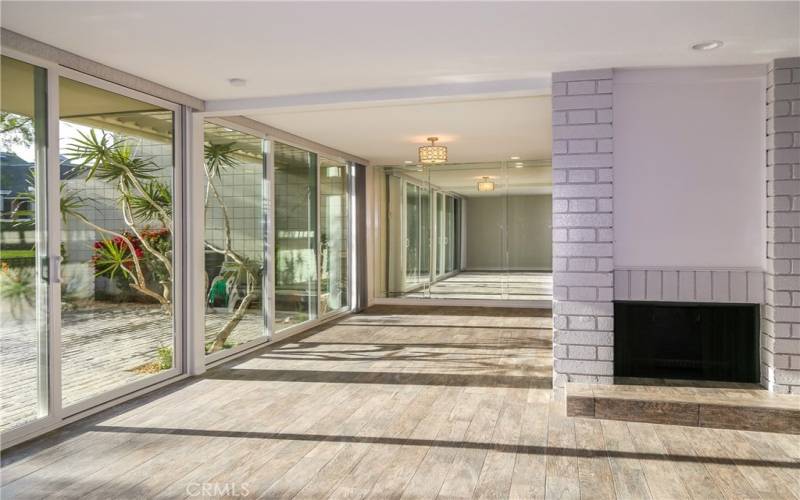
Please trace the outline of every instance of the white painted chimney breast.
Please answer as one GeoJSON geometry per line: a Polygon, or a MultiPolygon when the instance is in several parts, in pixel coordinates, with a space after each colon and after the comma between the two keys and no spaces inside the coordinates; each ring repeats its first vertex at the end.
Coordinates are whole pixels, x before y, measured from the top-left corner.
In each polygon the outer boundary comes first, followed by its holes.
{"type": "Polygon", "coordinates": [[[614,219],[615,239],[614,256],[616,268],[763,268],[765,256],[765,156],[765,108],[766,66],[640,70],[616,70],[614,77],[614,219]]]}

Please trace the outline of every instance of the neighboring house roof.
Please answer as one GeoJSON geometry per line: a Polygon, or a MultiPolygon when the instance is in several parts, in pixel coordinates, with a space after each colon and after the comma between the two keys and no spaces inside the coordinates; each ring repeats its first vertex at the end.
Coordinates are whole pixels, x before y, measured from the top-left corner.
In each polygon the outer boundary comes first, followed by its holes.
{"type": "MultiPolygon", "coordinates": [[[[15,197],[20,193],[27,192],[29,184],[29,177],[35,164],[20,158],[16,153],[5,151],[0,151],[0,191],[2,195],[11,198],[15,197]]],[[[60,156],[60,175],[61,179],[67,179],[76,175],[75,168],[78,166],[64,156],[60,156]]]]}

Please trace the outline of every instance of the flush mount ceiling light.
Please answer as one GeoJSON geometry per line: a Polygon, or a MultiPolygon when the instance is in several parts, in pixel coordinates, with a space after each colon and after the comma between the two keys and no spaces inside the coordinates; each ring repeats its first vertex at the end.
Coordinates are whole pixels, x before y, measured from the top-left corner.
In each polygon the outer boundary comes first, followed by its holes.
{"type": "Polygon", "coordinates": [[[515,168],[522,168],[524,167],[524,163],[520,162],[518,162],[514,164],[515,168]]]}
{"type": "Polygon", "coordinates": [[[477,184],[477,188],[479,192],[491,192],[495,190],[495,183],[490,180],[490,177],[484,175],[477,184]]]}
{"type": "Polygon", "coordinates": [[[229,84],[234,87],[242,87],[246,86],[246,80],[241,78],[232,78],[228,80],[229,84]]]}
{"type": "Polygon", "coordinates": [[[447,147],[443,146],[438,146],[434,143],[439,140],[438,137],[430,137],[426,139],[432,144],[419,147],[419,162],[423,164],[437,164],[446,163],[448,158],[447,153],[447,147]]]}
{"type": "Polygon", "coordinates": [[[691,46],[692,49],[698,51],[708,51],[716,49],[721,47],[724,45],[722,41],[716,40],[709,40],[696,43],[691,46]]]}
{"type": "Polygon", "coordinates": [[[414,162],[410,160],[406,160],[405,159],[404,164],[409,165],[414,163],[414,162]]]}
{"type": "Polygon", "coordinates": [[[510,159],[513,160],[518,160],[521,158],[518,156],[511,156],[510,159]]]}

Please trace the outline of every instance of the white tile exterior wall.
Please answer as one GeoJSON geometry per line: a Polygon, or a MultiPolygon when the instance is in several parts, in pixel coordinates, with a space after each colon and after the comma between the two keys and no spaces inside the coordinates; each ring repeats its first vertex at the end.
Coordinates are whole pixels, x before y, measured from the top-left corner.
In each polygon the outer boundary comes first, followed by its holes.
{"type": "Polygon", "coordinates": [[[611,383],[613,374],[613,137],[613,72],[609,69],[555,73],[553,79],[553,182],[554,386],[561,387],[568,381],[611,383]]]}
{"type": "Polygon", "coordinates": [[[766,304],[763,309],[761,342],[762,380],[764,385],[777,392],[800,393],[800,58],[777,59],[769,67],[767,87],[767,173],[766,177],[767,209],[767,239],[766,304]]]}
{"type": "MultiPolygon", "coordinates": [[[[220,177],[214,180],[214,184],[224,201],[228,212],[231,234],[232,247],[236,252],[258,261],[263,260],[263,232],[262,209],[263,202],[262,189],[263,166],[257,162],[242,163],[233,168],[225,170],[220,177]]],[[[224,211],[212,196],[208,203],[205,225],[205,239],[219,246],[224,246],[224,211]]]]}
{"type": "Polygon", "coordinates": [[[764,272],[756,270],[714,270],[681,268],[667,269],[625,269],[615,268],[614,273],[614,300],[649,301],[705,302],[764,304],[765,292],[764,272]]]}

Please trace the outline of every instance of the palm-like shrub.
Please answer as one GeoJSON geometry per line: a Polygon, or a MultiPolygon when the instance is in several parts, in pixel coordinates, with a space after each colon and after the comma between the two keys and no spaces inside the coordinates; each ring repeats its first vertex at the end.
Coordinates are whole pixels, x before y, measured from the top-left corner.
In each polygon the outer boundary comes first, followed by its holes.
{"type": "MultiPolygon", "coordinates": [[[[88,133],[80,132],[67,149],[67,157],[77,166],[71,175],[83,178],[86,183],[95,178],[113,186],[119,195],[119,203],[126,229],[119,232],[102,226],[83,215],[82,209],[90,202],[61,185],[61,212],[64,219],[74,218],[102,235],[102,239],[96,243],[94,260],[96,274],[110,277],[123,276],[131,289],[160,303],[167,314],[171,312],[174,273],[172,261],[173,221],[171,189],[156,177],[160,167],[150,158],[139,156],[130,140],[117,138],[110,134],[92,129],[88,133]]],[[[213,198],[221,208],[223,215],[224,242],[221,246],[208,242],[204,243],[208,249],[223,256],[222,276],[236,287],[244,287],[244,296],[227,321],[216,333],[208,348],[209,353],[225,348],[227,339],[246,314],[248,307],[260,297],[262,264],[241,254],[233,248],[228,210],[213,181],[226,170],[239,164],[235,156],[237,148],[232,144],[206,145],[205,152],[206,193],[205,206],[213,198]]]]}

